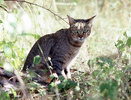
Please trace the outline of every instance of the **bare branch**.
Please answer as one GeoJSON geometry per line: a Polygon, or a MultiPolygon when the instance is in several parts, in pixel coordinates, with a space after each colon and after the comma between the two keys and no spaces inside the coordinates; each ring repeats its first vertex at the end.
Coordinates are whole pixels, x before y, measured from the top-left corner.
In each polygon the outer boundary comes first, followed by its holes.
{"type": "Polygon", "coordinates": [[[61,19],[68,24],[68,22],[58,15],[49,9],[43,6],[33,3],[23,0],[4,0],[7,1],[13,1],[22,2],[32,5],[37,6],[43,8],[51,13],[55,16],[56,16],[61,19]]]}

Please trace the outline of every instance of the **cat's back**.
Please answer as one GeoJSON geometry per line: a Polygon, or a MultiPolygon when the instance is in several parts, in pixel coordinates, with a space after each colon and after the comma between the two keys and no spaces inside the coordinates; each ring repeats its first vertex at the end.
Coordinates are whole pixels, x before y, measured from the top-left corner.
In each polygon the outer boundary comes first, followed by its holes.
{"type": "Polygon", "coordinates": [[[52,38],[57,39],[55,40],[59,40],[66,37],[67,35],[68,29],[62,29],[58,31],[57,32],[52,34],[52,38]]]}
{"type": "Polygon", "coordinates": [[[48,55],[51,47],[54,45],[59,44],[57,43],[62,43],[63,42],[65,37],[66,37],[67,33],[67,30],[69,29],[62,29],[60,30],[55,33],[45,35],[39,38],[33,46],[30,51],[26,59],[23,70],[26,70],[26,66],[31,66],[33,62],[33,58],[37,55],[43,56],[42,55],[40,49],[41,48],[44,53],[45,57],[46,57],[50,56],[48,55]]]}

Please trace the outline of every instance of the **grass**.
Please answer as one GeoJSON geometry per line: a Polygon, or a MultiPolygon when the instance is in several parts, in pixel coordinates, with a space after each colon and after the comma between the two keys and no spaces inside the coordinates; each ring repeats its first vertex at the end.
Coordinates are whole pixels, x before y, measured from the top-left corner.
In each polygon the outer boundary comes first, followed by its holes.
{"type": "MultiPolygon", "coordinates": [[[[68,21],[66,15],[70,15],[71,17],[78,18],[83,18],[85,19],[97,15],[93,23],[93,27],[91,36],[87,40],[82,47],[78,57],[74,63],[72,67],[85,72],[84,74],[77,72],[74,73],[72,77],[77,83],[77,85],[73,84],[74,88],[73,89],[65,89],[64,94],[60,93],[61,98],[65,97],[70,94],[70,91],[73,90],[74,95],[73,96],[74,99],[81,99],[88,100],[86,99],[93,100],[117,100],[115,99],[122,100],[129,100],[131,97],[131,88],[128,82],[130,79],[130,71],[129,69],[131,65],[131,47],[128,47],[126,43],[131,36],[131,12],[130,14],[131,8],[131,0],[121,0],[117,1],[111,0],[100,0],[102,1],[94,0],[75,0],[67,1],[69,0],[64,1],[58,0],[43,0],[45,1],[36,0],[35,3],[39,4],[51,9],[55,13],[64,18],[64,20],[68,21]],[[124,36],[123,33],[125,33],[129,36],[124,36]],[[118,46],[114,45],[117,44],[117,40],[118,41],[118,46]],[[119,45],[125,45],[123,47],[119,45]],[[90,75],[87,74],[89,71],[90,75]],[[120,39],[122,42],[119,41],[120,39]]],[[[62,28],[68,28],[69,26],[65,22],[46,10],[36,6],[32,6],[28,4],[24,3],[14,2],[6,2],[0,1],[2,7],[6,8],[11,13],[7,13],[4,9],[0,8],[0,37],[1,35],[0,42],[0,67],[5,67],[10,70],[13,66],[16,69],[21,70],[23,66],[24,62],[29,51],[32,46],[39,37],[48,34],[53,33],[62,28]],[[7,4],[7,8],[3,6],[7,4]]],[[[36,89],[39,91],[38,96],[45,97],[44,93],[48,93],[44,89],[38,88],[36,89]]],[[[70,87],[72,81],[68,80],[61,83],[70,87]]],[[[48,94],[50,98],[55,97],[55,92],[51,91],[51,95],[48,94]]],[[[33,89],[29,89],[32,96],[36,95],[33,89]]],[[[4,96],[9,97],[6,92],[4,96]]],[[[32,2],[34,0],[29,0],[32,2]]],[[[61,90],[61,87],[58,88],[61,90]]],[[[50,88],[54,88],[53,86],[50,88]]]]}

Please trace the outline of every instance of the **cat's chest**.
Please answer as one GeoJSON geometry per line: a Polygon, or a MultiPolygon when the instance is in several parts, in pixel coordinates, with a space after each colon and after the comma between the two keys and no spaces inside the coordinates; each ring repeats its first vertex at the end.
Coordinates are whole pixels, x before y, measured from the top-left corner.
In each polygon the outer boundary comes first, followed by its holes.
{"type": "Polygon", "coordinates": [[[64,62],[70,62],[78,53],[80,48],[73,47],[66,43],[67,42],[60,43],[60,42],[54,46],[53,49],[52,57],[60,57],[66,61],[64,62]]]}

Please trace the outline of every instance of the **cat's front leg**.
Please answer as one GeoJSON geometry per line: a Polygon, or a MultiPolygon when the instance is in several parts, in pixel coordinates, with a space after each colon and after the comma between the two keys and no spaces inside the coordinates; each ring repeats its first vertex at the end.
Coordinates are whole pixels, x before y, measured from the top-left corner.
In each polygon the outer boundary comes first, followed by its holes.
{"type": "Polygon", "coordinates": [[[65,69],[63,69],[61,73],[62,73],[62,76],[66,79],[68,79],[66,73],[65,74],[65,69]]]}
{"type": "Polygon", "coordinates": [[[71,76],[70,67],[67,67],[66,69],[67,71],[67,75],[66,73],[67,79],[71,79],[71,76]]]}
{"type": "Polygon", "coordinates": [[[67,79],[67,75],[65,74],[65,70],[64,69],[62,70],[55,69],[56,72],[58,76],[62,76],[66,79],[67,79]]]}
{"type": "Polygon", "coordinates": [[[64,69],[64,72],[66,76],[66,79],[71,79],[71,77],[70,68],[68,67],[64,69]]]}

